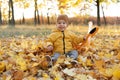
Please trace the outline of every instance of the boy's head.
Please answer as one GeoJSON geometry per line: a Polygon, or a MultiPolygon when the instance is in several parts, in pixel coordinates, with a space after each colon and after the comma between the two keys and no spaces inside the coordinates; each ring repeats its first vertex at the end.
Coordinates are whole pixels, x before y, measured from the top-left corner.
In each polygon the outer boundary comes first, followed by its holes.
{"type": "Polygon", "coordinates": [[[57,19],[57,23],[59,20],[64,20],[68,25],[69,20],[68,22],[68,16],[64,14],[63,15],[59,15],[57,19]]]}
{"type": "Polygon", "coordinates": [[[63,31],[67,28],[68,24],[68,16],[66,15],[59,15],[57,19],[57,25],[56,26],[58,30],[63,31]]]}

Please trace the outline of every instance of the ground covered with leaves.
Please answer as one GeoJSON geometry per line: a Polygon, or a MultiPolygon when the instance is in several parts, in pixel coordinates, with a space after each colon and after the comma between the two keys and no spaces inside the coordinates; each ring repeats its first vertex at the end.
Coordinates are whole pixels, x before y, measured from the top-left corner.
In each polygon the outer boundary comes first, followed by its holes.
{"type": "Polygon", "coordinates": [[[0,41],[0,80],[120,80],[120,30],[115,29],[114,31],[112,28],[108,30],[109,29],[100,28],[99,32],[94,37],[91,42],[91,45],[85,49],[79,51],[79,55],[77,61],[72,60],[63,56],[61,56],[58,60],[52,67],[43,69],[41,66],[41,62],[45,55],[50,53],[46,53],[42,48],[43,40],[42,42],[43,38],[42,36],[41,38],[36,36],[29,37],[19,36],[15,37],[1,38],[0,41]]]}

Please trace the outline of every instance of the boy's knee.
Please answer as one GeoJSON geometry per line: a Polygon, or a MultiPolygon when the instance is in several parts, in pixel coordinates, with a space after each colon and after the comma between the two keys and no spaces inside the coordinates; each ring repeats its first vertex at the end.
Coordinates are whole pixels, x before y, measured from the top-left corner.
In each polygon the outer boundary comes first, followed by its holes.
{"type": "Polygon", "coordinates": [[[52,60],[57,60],[60,55],[60,53],[54,53],[53,57],[52,55],[52,60]]]}
{"type": "Polygon", "coordinates": [[[78,51],[74,50],[72,51],[71,52],[67,54],[70,58],[77,59],[78,55],[78,51]]]}

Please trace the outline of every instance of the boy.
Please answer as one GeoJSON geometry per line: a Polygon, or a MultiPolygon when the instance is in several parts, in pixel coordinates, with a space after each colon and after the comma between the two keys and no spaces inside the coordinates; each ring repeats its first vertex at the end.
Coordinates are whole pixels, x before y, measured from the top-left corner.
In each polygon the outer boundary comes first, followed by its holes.
{"type": "Polygon", "coordinates": [[[68,16],[66,15],[59,15],[57,19],[56,28],[48,37],[45,41],[47,44],[46,46],[45,44],[45,47],[47,51],[53,51],[53,56],[52,54],[51,59],[54,63],[60,56],[60,55],[64,55],[73,59],[77,59],[78,55],[78,51],[74,49],[74,45],[76,45],[83,41],[84,39],[80,37],[79,37],[72,32],[68,31],[68,22],[69,24],[68,20],[68,16]]]}

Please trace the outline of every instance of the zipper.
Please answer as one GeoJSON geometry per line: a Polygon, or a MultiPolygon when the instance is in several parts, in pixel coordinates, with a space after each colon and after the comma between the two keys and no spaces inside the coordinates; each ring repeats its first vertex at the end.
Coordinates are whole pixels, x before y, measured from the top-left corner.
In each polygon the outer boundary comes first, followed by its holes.
{"type": "Polygon", "coordinates": [[[65,36],[64,31],[62,31],[63,37],[63,52],[65,55],[65,36]]]}

